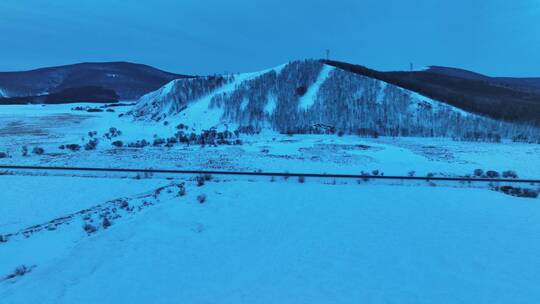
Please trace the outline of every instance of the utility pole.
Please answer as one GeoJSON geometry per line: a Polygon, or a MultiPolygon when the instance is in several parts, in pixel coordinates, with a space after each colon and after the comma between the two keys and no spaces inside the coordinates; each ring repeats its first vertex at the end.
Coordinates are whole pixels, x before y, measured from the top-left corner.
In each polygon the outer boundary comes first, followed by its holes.
{"type": "Polygon", "coordinates": [[[326,49],[326,59],[327,61],[331,59],[329,59],[330,57],[330,50],[328,49],[326,49]]]}
{"type": "Polygon", "coordinates": [[[411,63],[410,61],[410,72],[413,72],[414,68],[412,61],[411,63]]]}

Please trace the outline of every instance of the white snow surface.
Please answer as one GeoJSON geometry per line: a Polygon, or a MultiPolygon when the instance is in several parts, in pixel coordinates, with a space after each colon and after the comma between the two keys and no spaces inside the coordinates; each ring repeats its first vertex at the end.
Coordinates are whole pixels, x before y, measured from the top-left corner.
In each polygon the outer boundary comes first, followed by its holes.
{"type": "Polygon", "coordinates": [[[309,109],[314,103],[317,97],[318,92],[320,87],[326,80],[330,74],[335,68],[331,66],[324,64],[320,72],[316,81],[309,87],[304,95],[300,98],[299,103],[299,107],[304,110],[309,109]]]}
{"type": "Polygon", "coordinates": [[[0,175],[0,183],[3,189],[10,189],[0,194],[0,214],[2,215],[0,223],[0,235],[15,232],[35,224],[40,224],[53,219],[88,208],[108,200],[131,194],[152,190],[163,184],[163,180],[148,180],[142,181],[134,179],[104,178],[45,176],[18,176],[0,175]]]}
{"type": "Polygon", "coordinates": [[[303,185],[294,180],[271,182],[267,179],[254,181],[216,181],[197,188],[193,182],[187,182],[187,197],[163,196],[158,204],[131,217],[119,219],[109,228],[87,236],[77,224],[0,244],[0,270],[6,272],[20,264],[33,265],[32,271],[24,276],[0,283],[0,297],[4,303],[323,303],[534,303],[540,300],[539,244],[534,241],[540,233],[540,209],[538,203],[482,189],[467,189],[423,186],[417,187],[373,186],[353,183],[330,185],[308,180],[303,185]],[[207,194],[207,201],[203,204],[196,203],[196,195],[207,194]]]}

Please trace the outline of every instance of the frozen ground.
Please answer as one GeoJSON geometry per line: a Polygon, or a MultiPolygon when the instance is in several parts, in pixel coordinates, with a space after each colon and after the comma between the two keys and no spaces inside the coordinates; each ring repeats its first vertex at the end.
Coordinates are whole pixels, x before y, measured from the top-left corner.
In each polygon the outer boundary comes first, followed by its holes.
{"type": "MultiPolygon", "coordinates": [[[[97,174],[84,177],[64,175],[42,176],[28,172],[0,176],[0,303],[332,303],[540,303],[540,199],[517,198],[489,190],[487,185],[419,182],[390,185],[372,181],[308,179],[302,184],[295,178],[284,179],[215,177],[200,188],[190,176],[168,180],[163,176],[135,179],[131,176],[97,174]],[[14,277],[10,276],[22,264],[30,272],[14,277]],[[184,182],[187,195],[177,196],[184,182]],[[82,229],[85,224],[95,227],[96,232],[82,229]],[[199,195],[206,195],[206,202],[199,203],[199,195]],[[105,217],[113,224],[104,228],[105,217]]],[[[138,167],[264,171],[356,173],[378,169],[387,174],[405,175],[412,170],[417,174],[464,175],[476,168],[517,171],[520,177],[538,178],[540,174],[540,145],[505,143],[497,144],[456,142],[446,139],[414,138],[387,138],[369,139],[352,136],[289,136],[270,133],[244,137],[244,145],[202,148],[198,146],[148,147],[143,149],[115,148],[102,136],[111,126],[121,129],[123,142],[169,136],[175,132],[175,126],[151,125],[117,117],[129,107],[115,108],[116,112],[90,113],[69,110],[75,105],[51,105],[47,106],[0,106],[0,151],[10,154],[0,164],[138,167]],[[88,142],[88,131],[97,131],[101,142],[95,151],[68,152],[57,148],[62,144],[88,142]],[[30,151],[37,146],[45,148],[45,155],[21,156],[21,147],[27,145],[30,151]]]]}
{"type": "Polygon", "coordinates": [[[487,170],[514,170],[522,177],[540,177],[540,145],[505,142],[501,143],[485,143],[461,142],[440,138],[384,138],[372,139],[353,136],[305,135],[288,136],[269,132],[258,136],[243,136],[244,144],[240,146],[207,147],[178,145],[172,148],[158,147],[148,147],[143,149],[127,148],[113,148],[111,144],[113,140],[121,140],[125,143],[145,139],[151,142],[155,136],[170,137],[177,131],[172,123],[166,126],[158,123],[134,122],[127,118],[119,118],[118,114],[128,111],[130,107],[118,107],[114,113],[90,113],[69,110],[77,105],[0,106],[0,152],[9,152],[10,158],[0,159],[0,164],[25,164],[48,165],[138,167],[201,169],[284,171],[358,173],[365,171],[379,170],[388,175],[404,175],[415,170],[418,176],[433,173],[443,175],[468,175],[476,168],[487,170]],[[88,131],[96,131],[101,139],[96,151],[68,152],[57,147],[62,144],[76,143],[82,145],[89,140],[88,131]],[[21,157],[21,147],[27,145],[30,151],[36,146],[45,147],[45,155],[21,157]],[[112,140],[102,138],[111,126],[122,130],[122,135],[112,140]]]}
{"type": "Polygon", "coordinates": [[[0,212],[1,216],[0,227],[0,235],[20,230],[35,224],[39,224],[98,204],[104,201],[145,191],[153,190],[163,184],[162,180],[155,179],[147,180],[138,180],[131,178],[102,178],[47,176],[20,176],[0,175],[0,185],[2,185],[2,193],[0,193],[0,212]]]}
{"type": "Polygon", "coordinates": [[[433,187],[399,187],[346,184],[325,184],[308,180],[303,185],[292,179],[273,181],[212,181],[196,188],[194,180],[186,183],[187,195],[182,197],[167,193],[160,194],[152,207],[115,219],[112,226],[87,236],[82,227],[82,219],[52,231],[43,230],[27,238],[14,238],[0,245],[0,270],[5,275],[21,264],[34,268],[26,275],[0,283],[1,303],[372,303],[537,303],[540,299],[540,260],[539,256],[540,206],[536,200],[515,198],[484,189],[433,187]],[[207,194],[207,201],[200,205],[195,198],[200,194],[207,194]]]}

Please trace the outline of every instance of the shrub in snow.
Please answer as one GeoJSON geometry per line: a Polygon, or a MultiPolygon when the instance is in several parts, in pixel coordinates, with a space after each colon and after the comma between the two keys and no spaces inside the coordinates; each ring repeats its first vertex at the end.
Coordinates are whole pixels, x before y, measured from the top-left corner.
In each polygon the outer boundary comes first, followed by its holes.
{"type": "Polygon", "coordinates": [[[144,139],[142,139],[142,140],[131,143],[128,144],[128,147],[133,148],[143,148],[149,145],[149,142],[144,139]]]}
{"type": "Polygon", "coordinates": [[[112,139],[112,138],[120,136],[122,133],[121,131],[114,127],[110,127],[108,132],[103,135],[105,137],[108,139],[112,139]]]}
{"type": "Polygon", "coordinates": [[[373,170],[372,173],[372,175],[377,176],[379,175],[379,170],[373,170]]]}
{"type": "Polygon", "coordinates": [[[112,142],[112,145],[119,148],[122,147],[123,147],[123,142],[119,140],[112,142]]]}
{"type": "Polygon", "coordinates": [[[14,272],[6,276],[5,279],[8,280],[17,277],[23,276],[31,271],[31,267],[29,267],[25,265],[19,265],[14,271],[14,272]]]}
{"type": "Polygon", "coordinates": [[[0,243],[8,242],[7,241],[7,237],[3,235],[0,235],[0,243]]]}
{"type": "Polygon", "coordinates": [[[500,177],[500,174],[496,171],[490,170],[486,172],[486,176],[489,178],[496,178],[500,177]]]}
{"type": "Polygon", "coordinates": [[[154,146],[160,146],[166,143],[166,140],[162,138],[156,138],[155,140],[154,138],[153,145],[154,146]]]}
{"type": "Polygon", "coordinates": [[[201,204],[205,203],[207,198],[205,194],[202,194],[197,196],[197,201],[201,204]]]}
{"type": "Polygon", "coordinates": [[[115,110],[111,108],[109,108],[105,111],[108,112],[115,112],[115,110]]]}
{"type": "Polygon", "coordinates": [[[204,185],[205,184],[205,180],[204,176],[197,176],[196,179],[198,188],[199,187],[200,187],[204,185]]]}
{"type": "Polygon", "coordinates": [[[33,154],[40,155],[44,154],[45,150],[43,148],[39,147],[34,147],[32,151],[33,154]]]}
{"type": "Polygon", "coordinates": [[[5,152],[0,152],[0,158],[7,158],[8,156],[9,155],[5,152]]]}
{"type": "Polygon", "coordinates": [[[204,174],[203,177],[205,181],[209,181],[212,180],[212,175],[210,174],[204,174]]]}
{"type": "Polygon", "coordinates": [[[301,175],[298,177],[298,182],[300,183],[304,183],[305,181],[305,176],[301,175]]]}
{"type": "Polygon", "coordinates": [[[22,156],[28,156],[28,148],[27,146],[23,146],[21,149],[22,156]]]}
{"type": "Polygon", "coordinates": [[[482,169],[475,169],[473,173],[475,177],[476,176],[479,177],[483,176],[484,172],[482,169]]]}
{"type": "Polygon", "coordinates": [[[434,177],[435,175],[435,174],[430,172],[430,173],[427,174],[427,177],[430,178],[434,177]]]}
{"type": "Polygon", "coordinates": [[[184,184],[183,183],[179,185],[178,197],[179,196],[185,196],[186,194],[186,189],[184,184]]]}
{"type": "Polygon", "coordinates": [[[414,177],[416,173],[415,171],[409,171],[408,174],[409,177],[414,177]]]}
{"type": "Polygon", "coordinates": [[[88,223],[85,223],[83,226],[83,230],[89,234],[93,233],[97,231],[97,228],[94,226],[88,223]]]}
{"type": "Polygon", "coordinates": [[[76,152],[74,151],[79,151],[81,148],[82,147],[78,144],[68,144],[64,146],[66,147],[65,148],[69,149],[71,151],[76,152]]]}
{"type": "Polygon", "coordinates": [[[518,176],[516,172],[514,171],[508,170],[510,171],[506,171],[502,172],[502,176],[505,178],[518,178],[518,176]]]}
{"type": "Polygon", "coordinates": [[[127,209],[129,207],[129,203],[127,201],[123,200],[119,202],[119,207],[122,209],[127,209]]]}
{"type": "Polygon", "coordinates": [[[84,148],[86,149],[84,150],[95,150],[99,142],[100,141],[96,138],[93,139],[89,141],[89,142],[85,144],[84,148]]]}
{"type": "Polygon", "coordinates": [[[506,194],[519,197],[532,198],[537,198],[539,195],[540,191],[538,190],[533,189],[516,187],[510,186],[504,186],[500,187],[494,187],[494,190],[500,191],[506,194]]]}
{"type": "Polygon", "coordinates": [[[112,225],[111,221],[106,217],[104,217],[102,223],[102,227],[106,229],[112,225]]]}

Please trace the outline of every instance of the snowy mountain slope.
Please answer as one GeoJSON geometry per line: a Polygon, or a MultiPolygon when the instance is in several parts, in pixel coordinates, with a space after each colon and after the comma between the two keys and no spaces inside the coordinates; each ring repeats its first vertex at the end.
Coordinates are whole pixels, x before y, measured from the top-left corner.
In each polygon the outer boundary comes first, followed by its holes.
{"type": "Polygon", "coordinates": [[[5,90],[1,88],[0,89],[0,98],[2,98],[9,97],[9,96],[5,90]]]}
{"type": "Polygon", "coordinates": [[[539,136],[538,130],[505,123],[470,113],[379,80],[346,71],[312,60],[292,62],[277,68],[255,73],[175,80],[158,90],[142,97],[130,115],[139,120],[167,121],[186,124],[196,129],[201,129],[223,125],[232,125],[243,131],[258,131],[267,127],[283,133],[316,133],[324,131],[315,126],[325,126],[335,131],[365,135],[469,137],[478,137],[493,141],[500,137],[511,137],[524,133],[539,136]]]}

